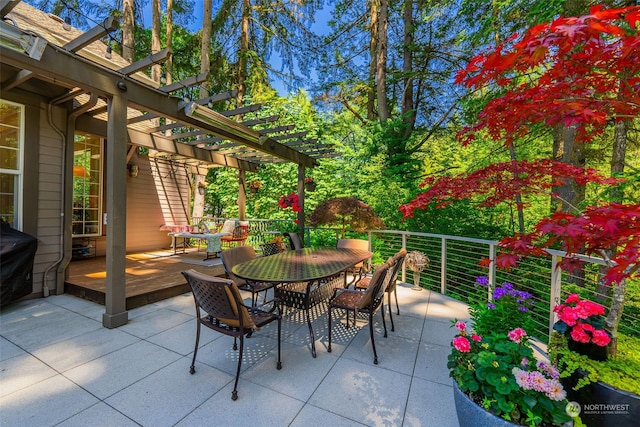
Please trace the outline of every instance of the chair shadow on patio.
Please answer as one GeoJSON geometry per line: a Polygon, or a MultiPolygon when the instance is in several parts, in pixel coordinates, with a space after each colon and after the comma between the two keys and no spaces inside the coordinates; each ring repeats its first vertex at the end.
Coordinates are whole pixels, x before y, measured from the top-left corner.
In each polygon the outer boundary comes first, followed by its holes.
{"type": "MultiPolygon", "coordinates": [[[[202,333],[193,376],[189,374],[196,330],[194,302],[190,293],[131,310],[129,324],[110,330],[100,326],[104,306],[67,295],[20,302],[0,312],[0,381],[0,422],[4,425],[101,425],[107,418],[116,426],[191,426],[211,424],[222,427],[253,424],[298,427],[310,425],[436,427],[457,427],[452,388],[446,364],[453,332],[449,325],[453,318],[467,318],[466,305],[432,291],[412,292],[409,284],[399,283],[397,289],[402,314],[396,317],[396,331],[375,343],[381,356],[378,365],[372,365],[368,326],[360,317],[355,326],[346,328],[343,321],[334,323],[332,334],[333,352],[327,353],[327,308],[325,303],[316,305],[311,311],[318,355],[315,359],[309,353],[309,337],[304,310],[288,309],[282,313],[282,370],[275,369],[277,357],[277,322],[270,323],[246,339],[238,388],[240,395],[236,402],[228,402],[233,389],[239,354],[232,349],[232,338],[218,333],[202,333]],[[58,328],[62,321],[70,328],[58,328]]],[[[373,326],[378,337],[382,334],[382,323],[376,314],[373,326]]],[[[241,291],[245,304],[250,305],[251,293],[241,291]]]]}

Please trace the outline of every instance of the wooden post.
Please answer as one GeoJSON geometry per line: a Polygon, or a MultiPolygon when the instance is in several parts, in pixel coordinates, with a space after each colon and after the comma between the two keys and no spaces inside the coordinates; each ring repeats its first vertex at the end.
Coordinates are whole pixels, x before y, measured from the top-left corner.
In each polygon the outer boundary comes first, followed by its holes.
{"type": "Polygon", "coordinates": [[[246,173],[244,169],[239,169],[238,180],[238,186],[239,184],[238,193],[238,220],[246,220],[246,188],[245,190],[246,173]]]}
{"type": "Polygon", "coordinates": [[[305,225],[304,221],[305,213],[305,193],[304,189],[305,169],[304,165],[298,165],[298,181],[297,190],[299,198],[300,206],[301,210],[297,213],[298,227],[299,230],[298,233],[300,235],[303,248],[305,245],[305,225]]]}
{"type": "Polygon", "coordinates": [[[128,135],[127,128],[127,104],[126,87],[123,83],[124,89],[120,88],[121,92],[114,95],[109,101],[106,152],[106,189],[107,209],[106,268],[105,313],[103,313],[103,327],[114,328],[128,323],[128,314],[126,310],[126,296],[125,292],[126,278],[126,204],[127,200],[126,187],[127,170],[126,165],[128,135]]]}

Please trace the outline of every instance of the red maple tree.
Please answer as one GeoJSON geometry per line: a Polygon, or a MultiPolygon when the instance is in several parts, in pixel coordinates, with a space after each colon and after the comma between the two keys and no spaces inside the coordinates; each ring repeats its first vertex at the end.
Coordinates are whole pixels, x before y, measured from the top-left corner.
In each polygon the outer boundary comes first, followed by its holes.
{"type": "MultiPolygon", "coordinates": [[[[561,17],[551,22],[533,27],[520,39],[515,35],[492,51],[475,56],[456,77],[456,82],[475,90],[491,85],[501,88],[504,94],[488,102],[479,115],[476,123],[461,130],[457,136],[464,145],[476,140],[480,132],[485,132],[494,140],[500,140],[510,147],[515,140],[528,134],[534,125],[561,125],[576,127],[577,139],[588,142],[602,133],[611,121],[640,117],[640,6],[611,9],[595,6],[588,15],[577,17],[561,17]]],[[[532,232],[503,238],[500,243],[503,250],[494,260],[484,260],[485,264],[496,261],[496,267],[512,268],[522,256],[542,254],[544,248],[559,246],[568,253],[561,267],[571,270],[581,265],[572,255],[579,253],[602,255],[609,265],[604,281],[617,285],[606,326],[615,337],[624,301],[625,279],[640,276],[640,204],[603,204],[572,213],[557,212],[539,222],[532,232]],[[607,250],[615,255],[607,259],[607,250]]],[[[409,203],[399,207],[405,218],[434,201],[441,207],[456,200],[481,197],[481,206],[493,206],[502,202],[515,203],[518,210],[525,209],[525,204],[515,202],[516,196],[544,192],[552,195],[552,188],[570,178],[581,184],[591,183],[612,184],[617,181],[605,177],[593,170],[547,160],[515,161],[493,164],[483,169],[455,177],[428,178],[422,185],[426,190],[409,203]]]]}

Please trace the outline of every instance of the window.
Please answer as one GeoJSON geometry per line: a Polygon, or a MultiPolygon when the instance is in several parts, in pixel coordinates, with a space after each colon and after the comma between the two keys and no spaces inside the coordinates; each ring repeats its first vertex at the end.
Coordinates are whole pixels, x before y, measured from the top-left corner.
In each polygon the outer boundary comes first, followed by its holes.
{"type": "Polygon", "coordinates": [[[22,225],[21,211],[22,201],[23,146],[24,136],[24,106],[2,100],[0,100],[0,218],[14,228],[20,230],[22,225]]]}
{"type": "Polygon", "coordinates": [[[102,190],[102,139],[88,134],[78,133],[75,135],[74,148],[73,185],[73,236],[101,236],[102,190]]]}

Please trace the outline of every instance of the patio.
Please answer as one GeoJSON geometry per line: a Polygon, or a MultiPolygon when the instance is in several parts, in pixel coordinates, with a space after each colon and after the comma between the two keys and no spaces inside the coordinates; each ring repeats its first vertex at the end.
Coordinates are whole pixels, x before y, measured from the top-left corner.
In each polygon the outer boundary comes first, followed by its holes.
{"type": "MultiPolygon", "coordinates": [[[[386,337],[375,334],[381,364],[374,366],[367,325],[359,322],[356,328],[335,327],[333,353],[326,352],[327,316],[323,305],[313,313],[318,358],[311,358],[308,331],[302,313],[288,310],[283,318],[282,371],[275,370],[275,325],[271,324],[254,334],[247,342],[239,386],[239,399],[234,402],[230,399],[237,359],[231,348],[232,338],[203,329],[195,374],[188,374],[195,335],[194,305],[191,294],[187,293],[130,310],[128,324],[115,329],[105,329],[101,322],[104,306],[69,295],[54,296],[20,302],[9,307],[0,314],[1,331],[0,346],[1,361],[0,420],[1,425],[43,426],[52,425],[172,426],[235,425],[288,426],[330,425],[337,426],[458,426],[446,363],[450,340],[455,334],[450,328],[450,319],[468,317],[466,305],[435,292],[410,290],[411,285],[400,283],[398,287],[401,314],[394,317],[397,329],[386,337]]],[[[381,328],[379,313],[376,324],[379,333],[381,328]]]]}

